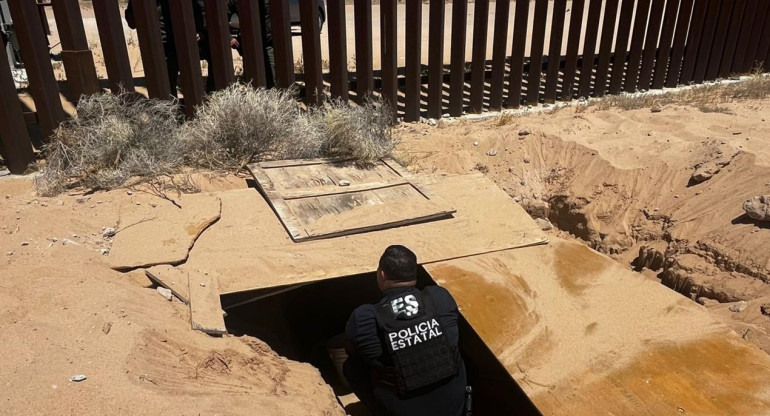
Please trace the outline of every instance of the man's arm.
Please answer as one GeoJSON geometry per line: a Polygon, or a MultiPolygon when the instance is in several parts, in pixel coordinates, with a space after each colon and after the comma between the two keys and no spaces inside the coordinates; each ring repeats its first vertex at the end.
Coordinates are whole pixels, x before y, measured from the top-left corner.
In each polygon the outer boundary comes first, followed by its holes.
{"type": "Polygon", "coordinates": [[[350,343],[348,350],[349,354],[361,357],[366,363],[371,365],[374,361],[379,359],[383,355],[382,346],[377,331],[375,312],[372,305],[363,305],[355,310],[351,315],[346,326],[346,335],[350,343]]]}
{"type": "Polygon", "coordinates": [[[430,286],[424,289],[429,292],[435,304],[439,322],[440,322],[450,344],[456,346],[458,345],[459,337],[459,330],[458,326],[459,316],[459,312],[457,304],[451,295],[446,289],[439,286],[430,286]]]}

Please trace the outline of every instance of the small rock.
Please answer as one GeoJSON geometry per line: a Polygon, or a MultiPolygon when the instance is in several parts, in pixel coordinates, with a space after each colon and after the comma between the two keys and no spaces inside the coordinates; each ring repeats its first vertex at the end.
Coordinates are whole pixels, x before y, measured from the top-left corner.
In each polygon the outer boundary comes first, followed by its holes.
{"type": "Polygon", "coordinates": [[[111,227],[106,227],[108,228],[104,228],[102,234],[104,238],[110,238],[115,236],[116,232],[116,230],[115,229],[111,227]]]}
{"type": "Polygon", "coordinates": [[[173,297],[173,296],[172,292],[168,289],[160,286],[156,288],[158,293],[169,301],[172,301],[173,297]]]}
{"type": "Polygon", "coordinates": [[[102,332],[105,334],[109,334],[110,330],[111,332],[112,323],[110,322],[108,322],[103,325],[102,332]]]}
{"type": "Polygon", "coordinates": [[[133,193],[134,192],[130,191],[125,192],[130,196],[131,195],[133,195],[133,193]]]}
{"type": "Polygon", "coordinates": [[[743,208],[747,215],[751,218],[758,221],[770,221],[770,195],[763,195],[759,196],[756,196],[748,200],[744,203],[743,208]]]}
{"type": "Polygon", "coordinates": [[[547,219],[550,214],[550,206],[545,201],[539,200],[528,200],[522,204],[523,207],[531,217],[536,218],[547,219]]]}
{"type": "Polygon", "coordinates": [[[427,120],[427,124],[431,126],[435,126],[437,125],[437,121],[435,119],[431,118],[427,120]]]}
{"type": "Polygon", "coordinates": [[[521,197],[517,196],[513,197],[513,199],[516,203],[520,203],[521,201],[521,197]]]}
{"type": "Polygon", "coordinates": [[[59,241],[58,240],[58,238],[54,237],[50,238],[50,241],[55,242],[59,241]]]}
{"type": "Polygon", "coordinates": [[[473,144],[475,146],[479,146],[479,142],[478,141],[474,141],[473,144]]]}
{"type": "Polygon", "coordinates": [[[206,287],[206,284],[202,282],[200,283],[199,283],[201,287],[206,287]]]}
{"type": "Polygon", "coordinates": [[[70,382],[80,382],[86,380],[86,376],[82,374],[77,374],[79,375],[74,375],[70,378],[70,382]]]}
{"type": "Polygon", "coordinates": [[[679,195],[674,195],[674,198],[677,199],[679,198],[679,195]]]}
{"type": "Polygon", "coordinates": [[[740,301],[736,303],[729,307],[729,310],[733,312],[741,312],[746,309],[748,305],[746,301],[740,301]]]}
{"type": "Polygon", "coordinates": [[[653,113],[658,113],[662,112],[662,107],[658,105],[655,105],[649,110],[653,113]]]}
{"type": "Polygon", "coordinates": [[[531,160],[529,157],[525,157],[523,160],[523,162],[528,164],[529,162],[530,164],[531,160]]]}
{"type": "Polygon", "coordinates": [[[12,251],[10,251],[6,253],[7,256],[11,256],[15,253],[12,251]]]}
{"type": "Polygon", "coordinates": [[[525,128],[526,129],[523,129],[519,130],[518,134],[520,137],[527,136],[531,134],[530,130],[525,128]]]}
{"type": "Polygon", "coordinates": [[[76,202],[82,204],[90,200],[92,198],[89,196],[85,197],[78,198],[77,197],[76,202]]]}
{"type": "Polygon", "coordinates": [[[338,184],[339,186],[343,187],[350,186],[350,184],[351,184],[349,180],[340,180],[338,184]]]}
{"type": "Polygon", "coordinates": [[[708,163],[698,166],[695,171],[690,178],[693,183],[701,183],[711,178],[715,175],[720,172],[721,168],[715,163],[708,163]]]}
{"type": "Polygon", "coordinates": [[[40,204],[42,207],[46,207],[49,205],[45,202],[44,202],[40,204]]]}
{"type": "Polygon", "coordinates": [[[553,229],[553,225],[552,224],[549,220],[540,218],[536,218],[535,221],[538,225],[543,231],[548,231],[553,229]]]}
{"type": "Polygon", "coordinates": [[[497,155],[497,151],[493,149],[490,149],[487,153],[487,155],[492,157],[497,155]]]}
{"type": "Polygon", "coordinates": [[[107,256],[105,255],[109,255],[110,252],[109,249],[105,248],[102,248],[100,251],[102,255],[107,256]]]}
{"type": "Polygon", "coordinates": [[[697,297],[696,302],[702,305],[707,307],[720,304],[718,303],[720,302],[714,299],[703,297],[697,297]]]}
{"type": "Polygon", "coordinates": [[[21,245],[22,246],[29,246],[30,243],[25,241],[26,242],[22,242],[21,245]]]}
{"type": "Polygon", "coordinates": [[[740,131],[736,131],[731,134],[735,135],[739,135],[743,133],[740,131]]]}
{"type": "Polygon", "coordinates": [[[763,315],[768,316],[770,317],[770,304],[764,304],[760,306],[760,310],[763,315]]]}
{"type": "Polygon", "coordinates": [[[697,196],[702,194],[702,191],[699,191],[695,192],[695,195],[697,196]]]}

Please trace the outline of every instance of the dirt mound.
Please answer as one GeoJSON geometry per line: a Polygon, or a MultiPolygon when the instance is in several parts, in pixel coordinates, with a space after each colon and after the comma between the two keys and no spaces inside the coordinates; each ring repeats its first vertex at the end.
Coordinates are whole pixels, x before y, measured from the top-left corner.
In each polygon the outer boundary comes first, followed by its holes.
{"type": "Polygon", "coordinates": [[[695,108],[666,106],[654,113],[647,109],[629,111],[601,110],[594,107],[562,110],[556,113],[501,118],[484,122],[441,123],[438,127],[406,125],[402,132],[401,159],[411,163],[410,169],[459,173],[477,170],[484,172],[535,217],[546,218],[561,230],[585,241],[590,247],[610,255],[694,299],[709,298],[724,302],[755,299],[770,292],[770,227],[747,216],[743,210],[744,201],[770,191],[770,120],[769,99],[726,104],[726,113],[705,113],[695,108]],[[518,134],[525,129],[531,134],[518,134]]]}
{"type": "Polygon", "coordinates": [[[34,195],[31,179],[0,179],[0,326],[4,329],[1,344],[5,357],[0,364],[0,378],[3,382],[3,413],[16,415],[65,414],[93,415],[182,414],[225,414],[229,415],[284,414],[343,415],[343,411],[331,390],[312,366],[285,360],[256,338],[230,336],[215,338],[190,329],[189,307],[176,300],[170,302],[159,295],[140,271],[125,274],[114,271],[102,251],[112,243],[102,232],[102,227],[119,227],[121,215],[137,208],[172,203],[158,197],[138,192],[129,195],[125,190],[106,193],[39,198],[34,195]],[[81,374],[87,376],[83,382],[70,382],[70,377],[81,374]]]}

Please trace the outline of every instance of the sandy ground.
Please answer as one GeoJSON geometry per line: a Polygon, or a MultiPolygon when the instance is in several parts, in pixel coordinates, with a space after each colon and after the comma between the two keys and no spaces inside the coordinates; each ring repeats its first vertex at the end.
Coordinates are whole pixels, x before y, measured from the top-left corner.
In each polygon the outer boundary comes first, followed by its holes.
{"type": "Polygon", "coordinates": [[[728,113],[704,113],[693,107],[669,105],[657,114],[649,110],[601,110],[596,107],[562,109],[556,113],[498,118],[483,122],[440,122],[435,128],[425,124],[402,125],[401,160],[407,162],[412,170],[460,173],[482,170],[535,217],[549,218],[560,230],[560,235],[568,234],[690,297],[714,308],[715,312],[742,334],[750,327],[745,337],[770,353],[770,317],[760,314],[760,307],[770,302],[770,226],[745,217],[741,204],[755,195],[770,193],[770,99],[727,104],[728,113]],[[697,166],[709,164],[724,166],[712,178],[696,185],[689,182],[697,166]],[[727,307],[740,300],[749,301],[749,309],[739,313],[730,312],[727,307]],[[530,130],[530,135],[519,135],[521,130],[530,130]]]}

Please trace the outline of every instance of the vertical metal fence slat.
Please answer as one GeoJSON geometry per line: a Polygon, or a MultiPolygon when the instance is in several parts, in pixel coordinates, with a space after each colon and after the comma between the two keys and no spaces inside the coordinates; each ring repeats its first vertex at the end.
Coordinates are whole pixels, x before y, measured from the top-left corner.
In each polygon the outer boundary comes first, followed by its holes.
{"type": "Polygon", "coordinates": [[[676,26],[672,46],[671,57],[668,71],[666,77],[665,86],[673,88],[679,83],[680,75],[684,62],[685,46],[690,26],[690,21],[693,10],[693,6],[694,0],[681,0],[677,18],[676,26]]]}
{"type": "Polygon", "coordinates": [[[628,52],[632,21],[634,13],[634,6],[635,0],[622,0],[616,38],[616,44],[612,61],[612,71],[609,90],[610,94],[617,94],[621,92],[623,81],[623,77],[625,72],[627,52],[628,52]]]}
{"type": "MultiPolygon", "coordinates": [[[[381,10],[381,56],[382,96],[392,107],[395,115],[398,109],[398,94],[397,64],[398,60],[397,31],[397,5],[396,0],[381,0],[380,4],[381,10]]],[[[356,54],[357,76],[357,88],[359,100],[373,89],[372,72],[372,62],[371,47],[372,41],[370,24],[371,20],[371,3],[367,0],[361,0],[355,3],[356,29],[356,54]],[[359,57],[365,60],[364,68],[358,67],[359,57]],[[358,44],[360,35],[362,44],[358,44]],[[363,8],[359,15],[359,7],[363,8]]]]}
{"type": "Polygon", "coordinates": [[[369,0],[354,0],[353,5],[353,18],[355,22],[356,36],[356,93],[359,103],[374,90],[374,79],[372,71],[372,2],[369,0]]]}
{"type": "MultiPolygon", "coordinates": [[[[518,108],[521,103],[521,96],[523,77],[523,68],[528,26],[529,4],[529,0],[516,0],[512,45],[511,66],[511,71],[509,75],[509,84],[508,107],[518,108]]],[[[576,2],[580,2],[584,0],[576,0],[576,2]]]]}
{"type": "Polygon", "coordinates": [[[145,84],[150,98],[170,99],[171,87],[169,83],[169,79],[161,37],[157,5],[155,0],[133,0],[136,28],[145,76],[145,84]]]}
{"type": "Polygon", "coordinates": [[[575,75],[577,67],[577,59],[581,33],[584,10],[585,0],[573,0],[571,8],[571,13],[569,26],[567,52],[566,52],[561,99],[568,101],[572,98],[575,81],[575,75]]]}
{"type": "Polygon", "coordinates": [[[194,117],[195,107],[202,103],[204,93],[202,75],[200,62],[201,58],[199,52],[192,3],[185,1],[172,1],[167,2],[172,20],[174,42],[181,76],[181,80],[185,111],[188,117],[194,117]]]}
{"type": "Polygon", "coordinates": [[[347,102],[349,90],[347,58],[347,41],[345,11],[345,0],[328,0],[326,4],[327,8],[328,25],[329,53],[330,91],[332,97],[347,102]]]}
{"type": "Polygon", "coordinates": [[[244,79],[256,87],[265,87],[267,83],[263,41],[262,36],[262,25],[261,21],[262,17],[259,9],[258,0],[238,0],[238,10],[241,38],[241,46],[243,54],[244,79]]]}
{"type": "Polygon", "coordinates": [[[650,7],[651,0],[639,0],[637,4],[635,19],[633,27],[628,67],[624,84],[624,91],[629,92],[636,92],[640,68],[647,23],[650,7]]]}
{"type": "Polygon", "coordinates": [[[593,74],[594,60],[596,49],[597,38],[600,24],[601,13],[603,4],[603,0],[590,0],[589,11],[587,19],[582,58],[582,63],[580,72],[579,91],[579,95],[583,97],[589,97],[591,92],[591,82],[593,74]]]}
{"type": "Polygon", "coordinates": [[[730,66],[729,72],[734,73],[742,72],[742,66],[748,50],[753,28],[754,21],[758,8],[758,0],[748,0],[745,7],[739,36],[736,42],[735,52],[730,66]]]}
{"type": "Polygon", "coordinates": [[[319,105],[323,96],[323,84],[321,60],[320,34],[319,19],[319,12],[317,0],[299,0],[302,50],[304,67],[305,97],[306,103],[310,105],[319,105]]]}
{"type": "Polygon", "coordinates": [[[451,41],[450,68],[450,79],[449,112],[450,116],[455,117],[461,116],[463,112],[464,96],[465,70],[465,49],[467,26],[467,0],[453,0],[452,5],[451,41]]]}
{"type": "Polygon", "coordinates": [[[709,58],[704,79],[707,80],[714,80],[718,75],[726,43],[729,30],[729,25],[732,19],[732,14],[735,10],[735,0],[722,0],[722,4],[718,15],[716,29],[711,44],[711,49],[709,54],[709,58]]]}
{"type": "Polygon", "coordinates": [[[428,82],[427,113],[429,118],[439,118],[442,116],[443,86],[443,60],[445,13],[445,0],[431,0],[429,6],[429,14],[428,77],[428,82]]]}
{"type": "Polygon", "coordinates": [[[275,84],[280,88],[288,88],[295,82],[293,50],[290,20],[290,14],[288,0],[273,0],[269,2],[269,12],[271,23],[271,28],[274,50],[275,69],[276,77],[275,84]]]}
{"type": "Polygon", "coordinates": [[[530,51],[530,62],[528,74],[527,89],[527,104],[534,105],[538,103],[539,97],[542,67],[545,33],[549,0],[535,0],[534,24],[530,51]]]}
{"type": "Polygon", "coordinates": [[[422,1],[410,1],[406,3],[406,28],[405,39],[406,45],[410,45],[406,48],[406,70],[405,111],[404,121],[418,121],[420,117],[421,73],[421,39],[422,17],[422,1]]]}
{"type": "Polygon", "coordinates": [[[652,84],[652,88],[659,89],[663,88],[670,58],[673,38],[676,25],[677,12],[680,1],[667,1],[663,19],[660,40],[660,45],[657,52],[652,84]]]}
{"type": "Polygon", "coordinates": [[[550,38],[548,61],[544,99],[545,103],[554,103],[556,99],[557,88],[559,80],[559,72],[561,61],[561,55],[563,32],[565,24],[566,0],[554,0],[550,38]]]}
{"type": "Polygon", "coordinates": [[[52,0],[52,6],[62,49],[61,53],[71,97],[76,101],[83,95],[95,94],[100,91],[93,55],[87,41],[82,17],[78,0],[52,0]]]}
{"type": "Polygon", "coordinates": [[[486,71],[486,46],[488,31],[489,7],[489,0],[475,0],[474,9],[473,37],[472,44],[471,80],[469,113],[480,113],[483,109],[483,101],[485,85],[486,71]]]}
{"type": "Polygon", "coordinates": [[[205,6],[206,26],[209,44],[209,48],[211,56],[212,68],[209,68],[209,76],[214,76],[214,85],[216,89],[224,89],[234,81],[234,71],[232,55],[232,50],[230,46],[230,35],[229,20],[227,14],[227,3],[219,0],[205,0],[205,6]]]}
{"type": "Polygon", "coordinates": [[[654,67],[656,54],[658,49],[659,34],[660,34],[665,2],[665,0],[653,0],[650,15],[648,21],[648,25],[643,53],[642,62],[639,74],[638,88],[641,90],[649,90],[652,80],[652,72],[654,67]]]}
{"type": "Polygon", "coordinates": [[[3,108],[0,112],[0,151],[11,173],[16,174],[23,174],[28,166],[34,159],[34,153],[13,79],[7,54],[5,52],[5,43],[0,39],[0,44],[3,48],[0,58],[0,108],[3,108]]]}
{"type": "Polygon", "coordinates": [[[615,26],[619,4],[619,0],[607,0],[605,8],[599,51],[599,55],[594,88],[594,95],[599,97],[604,95],[606,90],[607,77],[609,71],[612,47],[615,36],[615,26]]]}
{"type": "Polygon", "coordinates": [[[718,21],[723,0],[709,0],[707,12],[702,31],[693,77],[694,83],[700,83],[705,80],[707,68],[710,61],[710,55],[712,48],[718,21]]]}
{"type": "Polygon", "coordinates": [[[510,0],[497,0],[495,3],[495,15],[492,52],[493,56],[492,61],[492,70],[490,84],[489,106],[490,110],[500,110],[502,106],[504,83],[506,62],[505,62],[507,46],[507,36],[510,7],[510,0]]]}
{"type": "Polygon", "coordinates": [[[35,3],[27,0],[9,0],[9,4],[12,18],[17,23],[15,27],[18,40],[25,62],[25,66],[29,80],[29,91],[34,101],[43,136],[46,141],[65,117],[60,98],[58,86],[53,73],[44,30],[35,3]]]}
{"type": "Polygon", "coordinates": [[[697,58],[701,35],[704,27],[703,22],[706,15],[708,5],[707,0],[695,0],[687,37],[685,53],[679,80],[679,84],[687,84],[692,82],[697,58]]]}
{"type": "Polygon", "coordinates": [[[768,11],[764,24],[762,32],[761,39],[760,43],[759,43],[754,62],[764,64],[764,70],[768,70],[770,67],[770,63],[767,58],[770,53],[770,11],[768,11]]]}
{"type": "Polygon", "coordinates": [[[118,0],[103,0],[92,2],[103,55],[111,90],[114,93],[118,93],[122,87],[126,91],[132,92],[135,90],[133,76],[129,58],[125,36],[123,31],[122,20],[118,0]]]}
{"type": "Polygon", "coordinates": [[[757,56],[759,47],[763,40],[769,42],[770,42],[770,33],[763,33],[763,29],[769,31],[770,31],[770,24],[767,24],[768,14],[770,11],[770,1],[762,0],[758,0],[759,2],[755,15],[748,46],[743,62],[741,65],[741,72],[747,72],[753,70],[757,56]]]}
{"type": "Polygon", "coordinates": [[[750,26],[752,19],[750,18],[746,19],[744,15],[747,4],[746,0],[735,0],[726,38],[725,39],[721,61],[718,69],[717,76],[722,77],[726,77],[730,75],[733,61],[738,49],[738,41],[743,27],[750,26]]]}

